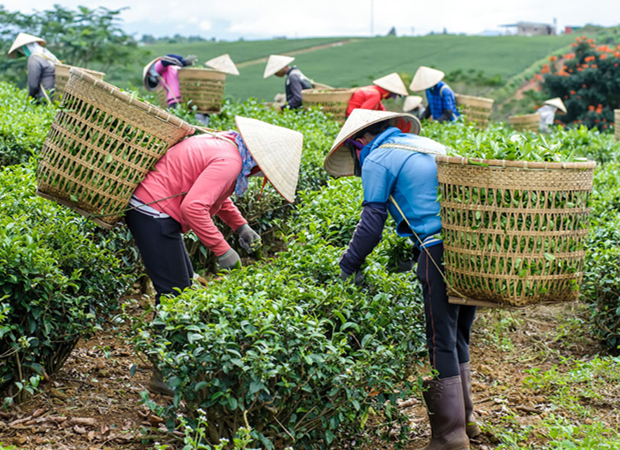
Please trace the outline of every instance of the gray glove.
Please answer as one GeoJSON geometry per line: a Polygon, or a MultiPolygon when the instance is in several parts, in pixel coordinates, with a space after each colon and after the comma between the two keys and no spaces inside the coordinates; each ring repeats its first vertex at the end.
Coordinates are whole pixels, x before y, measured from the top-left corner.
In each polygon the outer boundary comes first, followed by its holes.
{"type": "Polygon", "coordinates": [[[224,254],[218,257],[217,261],[222,268],[226,270],[230,270],[243,267],[242,266],[239,254],[232,248],[224,254]]]}
{"type": "Polygon", "coordinates": [[[253,230],[248,224],[244,224],[236,231],[239,236],[239,243],[244,250],[249,253],[253,253],[261,247],[262,243],[260,235],[253,230]]]}
{"type": "Polygon", "coordinates": [[[197,60],[197,56],[195,55],[188,55],[188,56],[184,58],[185,66],[189,66],[195,64],[193,63],[197,60]]]}
{"type": "Polygon", "coordinates": [[[350,274],[346,273],[341,267],[340,274],[340,276],[343,281],[348,282],[353,282],[355,285],[360,286],[363,284],[364,278],[361,272],[355,272],[354,274],[350,274]]]}

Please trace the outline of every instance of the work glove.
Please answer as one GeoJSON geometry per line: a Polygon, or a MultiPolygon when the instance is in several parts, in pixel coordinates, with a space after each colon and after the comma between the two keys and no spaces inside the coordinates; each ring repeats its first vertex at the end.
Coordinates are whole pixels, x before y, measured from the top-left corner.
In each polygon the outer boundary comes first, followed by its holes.
{"type": "Polygon", "coordinates": [[[222,268],[226,270],[230,270],[243,267],[242,266],[239,254],[232,248],[228,251],[222,255],[217,258],[218,263],[222,268]]]}
{"type": "Polygon", "coordinates": [[[356,272],[353,274],[349,274],[346,272],[341,268],[340,272],[340,276],[343,281],[347,282],[351,282],[358,286],[360,286],[363,284],[364,278],[361,272],[356,272]]]}
{"type": "Polygon", "coordinates": [[[239,244],[245,251],[249,253],[253,253],[261,247],[262,243],[260,235],[253,230],[248,224],[244,224],[236,231],[239,236],[239,244]]]}
{"type": "Polygon", "coordinates": [[[187,66],[193,65],[196,60],[197,60],[197,56],[195,55],[188,55],[188,56],[184,58],[184,65],[187,66]]]}

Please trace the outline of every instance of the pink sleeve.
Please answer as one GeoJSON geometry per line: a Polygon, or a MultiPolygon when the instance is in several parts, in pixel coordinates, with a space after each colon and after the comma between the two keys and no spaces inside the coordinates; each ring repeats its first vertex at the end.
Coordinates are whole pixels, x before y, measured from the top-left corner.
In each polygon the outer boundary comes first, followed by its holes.
{"type": "Polygon", "coordinates": [[[213,222],[211,208],[224,197],[228,196],[229,187],[234,183],[241,168],[240,162],[233,159],[218,159],[209,164],[196,180],[188,192],[181,205],[181,215],[203,244],[214,252],[216,256],[221,256],[231,248],[213,222]]]}
{"type": "Polygon", "coordinates": [[[234,231],[239,230],[237,229],[248,222],[242,215],[236,206],[230,198],[226,198],[222,204],[219,211],[217,212],[217,216],[221,219],[234,231]]]}

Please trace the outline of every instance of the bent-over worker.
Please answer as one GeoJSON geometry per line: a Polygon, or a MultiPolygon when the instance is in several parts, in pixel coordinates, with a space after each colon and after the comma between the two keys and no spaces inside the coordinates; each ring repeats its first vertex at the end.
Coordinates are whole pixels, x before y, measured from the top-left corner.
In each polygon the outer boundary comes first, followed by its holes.
{"type": "MultiPolygon", "coordinates": [[[[131,209],[126,213],[125,220],[136,242],[145,267],[156,291],[156,304],[164,294],[175,294],[192,285],[194,271],[181,235],[192,230],[203,244],[215,254],[220,267],[229,270],[241,266],[240,256],[229,244],[213,222],[215,215],[238,234],[240,244],[247,252],[253,252],[261,246],[261,238],[249,225],[230,198],[233,193],[240,198],[248,188],[248,177],[262,174],[287,201],[294,202],[302,151],[303,136],[298,132],[252,119],[236,116],[236,122],[239,132],[231,131],[189,137],[170,148],[138,186],[130,202],[131,209]]],[[[159,372],[155,371],[149,388],[155,392],[170,394],[159,372]]]]}
{"type": "Polygon", "coordinates": [[[346,113],[346,117],[350,116],[354,109],[377,110],[386,111],[382,101],[388,98],[395,98],[398,96],[407,96],[408,92],[400,76],[396,73],[392,73],[373,81],[373,85],[363,87],[356,89],[349,101],[346,113]]]}
{"type": "Polygon", "coordinates": [[[196,61],[196,56],[190,55],[185,58],[179,55],[173,54],[168,54],[164,56],[156,58],[147,64],[143,69],[143,84],[148,91],[154,91],[162,84],[166,92],[168,108],[175,108],[182,102],[178,74],[178,69],[191,65],[196,61]]]}
{"type": "Polygon", "coordinates": [[[325,169],[335,177],[356,175],[361,177],[363,192],[363,209],[352,239],[339,264],[342,279],[363,284],[362,265],[381,239],[388,213],[395,220],[397,234],[415,241],[417,252],[417,275],[423,289],[427,344],[431,366],[437,376],[424,382],[424,395],[432,431],[431,443],[424,450],[462,450],[470,448],[468,436],[476,436],[480,431],[474,419],[469,366],[470,333],[477,307],[449,304],[443,273],[443,244],[440,234],[442,227],[437,191],[438,184],[435,155],[445,154],[445,147],[430,139],[418,136],[421,123],[411,114],[361,110],[355,110],[344,124],[324,163],[325,169]]]}
{"type": "Polygon", "coordinates": [[[61,63],[46,47],[46,40],[24,33],[19,33],[12,45],[7,55],[10,58],[15,58],[19,55],[23,55],[27,57],[28,77],[28,90],[29,96],[40,102],[45,98],[50,99],[51,92],[55,86],[55,65],[61,63]]]}
{"type": "Polygon", "coordinates": [[[305,76],[296,66],[289,66],[296,58],[280,55],[270,55],[265,68],[264,75],[264,79],[274,75],[278,77],[286,77],[285,87],[286,103],[281,106],[290,109],[299,109],[302,105],[302,90],[307,89],[312,89],[313,85],[312,81],[305,76]]]}
{"type": "Polygon", "coordinates": [[[455,121],[460,115],[457,109],[455,96],[453,91],[446,83],[442,81],[445,75],[444,72],[420,65],[409,88],[414,92],[422,91],[426,91],[426,94],[428,106],[422,118],[426,119],[431,118],[436,121],[440,122],[449,121],[455,121]]]}
{"type": "Polygon", "coordinates": [[[539,108],[536,112],[540,115],[540,132],[546,133],[551,131],[551,127],[555,121],[555,115],[557,112],[559,110],[566,114],[567,110],[561,98],[557,97],[556,98],[550,99],[544,102],[543,106],[539,108]]]}

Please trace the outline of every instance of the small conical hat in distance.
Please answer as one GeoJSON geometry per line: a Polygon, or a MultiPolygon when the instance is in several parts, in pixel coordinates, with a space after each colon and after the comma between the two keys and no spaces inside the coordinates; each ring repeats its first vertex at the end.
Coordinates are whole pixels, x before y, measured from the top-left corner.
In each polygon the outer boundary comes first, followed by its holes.
{"type": "Polygon", "coordinates": [[[266,123],[256,119],[236,116],[235,121],[244,142],[259,168],[274,187],[288,202],[293,203],[298,180],[303,146],[303,135],[299,132],[282,127],[266,123]]]}
{"type": "Polygon", "coordinates": [[[324,163],[324,167],[327,172],[334,177],[354,176],[354,162],[348,147],[343,145],[347,139],[351,138],[364,129],[378,122],[386,120],[390,120],[392,126],[396,126],[406,133],[420,134],[421,126],[419,120],[412,114],[385,111],[381,111],[358,109],[355,108],[342,127],[333,145],[325,159],[324,163]]]}
{"type": "Polygon", "coordinates": [[[438,83],[443,79],[445,75],[442,71],[424,66],[420,66],[417,71],[412,82],[409,87],[413,92],[422,91],[430,88],[434,86],[438,83]]]}
{"type": "Polygon", "coordinates": [[[408,112],[413,110],[420,106],[422,104],[423,98],[419,96],[407,96],[404,103],[403,108],[403,112],[408,112]]]}
{"type": "Polygon", "coordinates": [[[205,66],[209,67],[220,72],[232,75],[239,75],[239,71],[232,60],[228,54],[225,54],[218,57],[208,60],[210,61],[205,62],[205,66]]]}
{"type": "Polygon", "coordinates": [[[273,75],[291,63],[296,58],[287,56],[279,55],[270,55],[265,68],[264,75],[265,79],[273,75]]]}
{"type": "Polygon", "coordinates": [[[550,99],[544,102],[544,104],[545,104],[556,107],[564,113],[568,112],[567,111],[566,107],[561,99],[562,98],[557,97],[556,98],[550,99]]]}
{"type": "Polygon", "coordinates": [[[394,72],[386,76],[380,78],[373,81],[374,84],[384,89],[396,94],[404,96],[408,95],[407,89],[404,83],[398,74],[394,72]]]}
{"type": "Polygon", "coordinates": [[[14,58],[17,56],[16,53],[19,48],[32,43],[36,42],[43,46],[47,45],[44,39],[33,36],[29,34],[20,32],[13,43],[7,55],[10,58],[14,58]]]}

